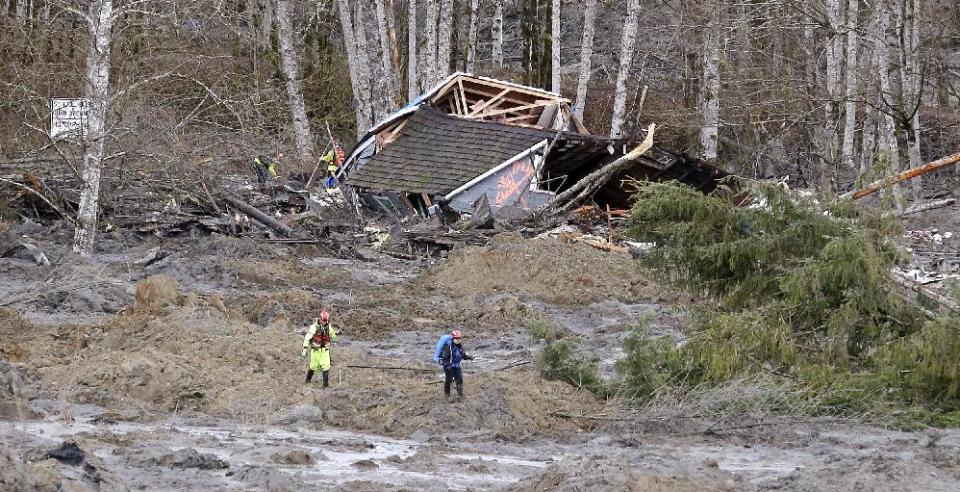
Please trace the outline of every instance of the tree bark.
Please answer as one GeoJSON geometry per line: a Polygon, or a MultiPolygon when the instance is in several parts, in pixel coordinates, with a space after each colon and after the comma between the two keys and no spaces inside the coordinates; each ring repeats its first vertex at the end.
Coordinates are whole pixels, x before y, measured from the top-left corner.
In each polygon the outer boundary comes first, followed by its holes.
{"type": "Polygon", "coordinates": [[[492,50],[492,59],[495,68],[502,69],[504,65],[503,50],[503,44],[504,40],[503,27],[504,16],[503,13],[505,0],[495,0],[495,11],[491,26],[493,43],[492,50]]]}
{"type": "Polygon", "coordinates": [[[436,70],[433,82],[434,85],[446,77],[450,72],[451,48],[453,16],[452,5],[454,0],[442,0],[439,17],[439,24],[437,32],[438,41],[437,48],[437,53],[436,70]]]}
{"type": "Polygon", "coordinates": [[[390,37],[390,30],[388,26],[385,0],[375,0],[375,8],[381,54],[381,59],[382,71],[385,77],[385,89],[387,93],[386,101],[388,105],[387,109],[391,111],[395,108],[394,105],[397,84],[395,82],[395,72],[393,68],[393,61],[391,55],[392,51],[390,37]]]}
{"type": "Polygon", "coordinates": [[[424,73],[424,91],[432,87],[437,79],[437,55],[438,39],[437,32],[438,10],[438,0],[426,0],[426,8],[425,25],[422,29],[426,37],[424,56],[425,65],[422,69],[424,73]]]}
{"type": "Polygon", "coordinates": [[[560,57],[561,41],[561,0],[552,0],[551,23],[551,90],[559,94],[561,90],[561,61],[560,57]]]}
{"type": "Polygon", "coordinates": [[[471,0],[470,7],[470,22],[468,30],[467,51],[465,66],[466,73],[473,73],[475,69],[476,57],[476,47],[478,34],[479,18],[479,0],[471,0]]]}
{"type": "MultiPolygon", "coordinates": [[[[364,132],[375,123],[377,119],[385,115],[389,110],[386,103],[385,86],[382,84],[383,80],[374,80],[371,68],[370,52],[368,48],[367,26],[365,21],[366,15],[363,9],[364,1],[359,1],[355,3],[354,26],[354,36],[356,43],[356,50],[358,69],[358,77],[361,83],[361,92],[366,96],[365,105],[366,114],[370,122],[363,130],[364,132]],[[375,95],[378,103],[375,109],[373,105],[372,92],[376,83],[380,82],[375,95]]],[[[360,132],[358,127],[358,137],[360,132]]]]}
{"type": "Polygon", "coordinates": [[[295,232],[288,226],[274,219],[270,216],[249,204],[232,196],[227,195],[223,195],[223,199],[235,207],[242,212],[263,225],[272,229],[288,237],[296,237],[295,232]]]}
{"type": "Polygon", "coordinates": [[[846,58],[845,119],[842,149],[842,162],[849,169],[855,169],[854,141],[857,111],[856,97],[858,76],[858,47],[859,35],[858,30],[859,0],[849,0],[847,11],[847,21],[846,25],[847,33],[846,58]]]}
{"type": "Polygon", "coordinates": [[[419,85],[420,76],[418,66],[417,11],[417,0],[408,0],[408,63],[407,67],[408,87],[408,100],[412,101],[420,94],[419,85]]]}
{"type": "Polygon", "coordinates": [[[288,0],[276,0],[275,13],[280,43],[280,53],[288,100],[292,117],[292,123],[298,156],[300,164],[312,163],[314,155],[314,145],[299,78],[299,56],[294,43],[294,33],[288,10],[288,0]]]}
{"type": "Polygon", "coordinates": [[[82,186],[73,246],[73,251],[85,256],[93,253],[99,209],[99,193],[106,137],[106,121],[109,99],[110,59],[114,13],[112,0],[98,0],[90,5],[88,25],[88,33],[90,44],[87,60],[87,69],[84,92],[89,104],[86,134],[84,138],[84,161],[82,175],[82,186]]]}
{"type": "Polygon", "coordinates": [[[355,30],[351,18],[349,0],[337,0],[342,31],[354,99],[355,112],[358,138],[362,137],[372,124],[372,117],[370,105],[369,80],[362,77],[360,67],[360,59],[354,34],[355,30]]]}
{"type": "Polygon", "coordinates": [[[712,7],[711,19],[704,34],[705,45],[703,52],[703,84],[701,102],[702,123],[700,139],[702,160],[715,161],[718,155],[719,119],[720,95],[720,75],[719,71],[720,59],[720,16],[719,7],[712,7]]]}
{"type": "Polygon", "coordinates": [[[610,136],[616,138],[621,136],[625,110],[627,87],[627,80],[630,74],[639,21],[639,13],[640,9],[639,0],[628,0],[628,9],[624,24],[621,43],[619,69],[615,89],[615,94],[611,124],[610,136]]]}
{"type": "Polygon", "coordinates": [[[591,67],[593,44],[595,32],[595,25],[597,0],[586,0],[584,11],[584,26],[581,41],[581,49],[576,101],[573,108],[573,115],[582,122],[589,83],[591,76],[591,67]]]}

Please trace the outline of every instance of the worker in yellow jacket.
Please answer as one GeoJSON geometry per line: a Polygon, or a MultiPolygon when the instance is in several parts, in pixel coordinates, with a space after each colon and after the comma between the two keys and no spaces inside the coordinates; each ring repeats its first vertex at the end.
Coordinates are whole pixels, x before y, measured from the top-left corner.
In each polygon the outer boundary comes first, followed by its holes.
{"type": "Polygon", "coordinates": [[[329,321],[331,315],[326,311],[322,311],[319,318],[315,319],[309,328],[304,338],[301,356],[306,357],[309,350],[309,368],[307,372],[305,383],[310,383],[314,374],[319,369],[322,373],[323,387],[329,387],[329,373],[331,366],[330,350],[332,342],[336,340],[338,333],[329,321]]]}

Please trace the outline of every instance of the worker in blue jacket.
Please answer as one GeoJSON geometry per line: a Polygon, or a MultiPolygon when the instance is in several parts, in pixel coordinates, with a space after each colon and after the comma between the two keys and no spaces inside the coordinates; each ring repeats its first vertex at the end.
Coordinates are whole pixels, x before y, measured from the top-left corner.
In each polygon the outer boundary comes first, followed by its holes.
{"type": "Polygon", "coordinates": [[[472,356],[468,355],[462,345],[462,333],[458,330],[454,330],[449,334],[443,335],[437,343],[434,356],[434,362],[442,365],[445,374],[444,393],[446,400],[452,402],[451,397],[451,382],[456,381],[458,400],[463,400],[463,379],[461,365],[461,360],[473,360],[472,356]]]}

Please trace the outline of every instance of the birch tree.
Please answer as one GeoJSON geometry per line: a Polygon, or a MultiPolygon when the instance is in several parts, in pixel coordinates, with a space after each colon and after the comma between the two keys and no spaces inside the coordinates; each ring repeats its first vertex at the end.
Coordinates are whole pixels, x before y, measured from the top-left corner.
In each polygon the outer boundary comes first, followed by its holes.
{"type": "Polygon", "coordinates": [[[417,0],[408,0],[408,59],[407,66],[408,88],[408,99],[412,102],[419,94],[419,84],[420,74],[418,68],[417,5],[417,0]]]}
{"type": "Polygon", "coordinates": [[[292,124],[298,156],[301,163],[307,163],[312,162],[314,154],[314,145],[299,78],[299,55],[293,40],[294,36],[293,27],[289,16],[287,0],[276,0],[275,11],[280,47],[281,63],[284,76],[288,102],[292,117],[292,124]]]}
{"type": "Polygon", "coordinates": [[[718,139],[720,94],[720,75],[719,71],[720,59],[720,46],[721,42],[720,31],[719,7],[711,7],[711,18],[704,33],[703,68],[701,104],[702,122],[700,139],[701,147],[701,157],[708,161],[716,161],[718,154],[718,139]]]}
{"type": "MultiPolygon", "coordinates": [[[[907,153],[910,167],[918,167],[923,164],[920,146],[920,134],[919,107],[921,103],[921,78],[918,53],[919,45],[919,29],[918,25],[919,7],[919,2],[915,0],[900,0],[898,7],[900,11],[899,17],[898,36],[900,41],[901,107],[902,120],[907,143],[907,153]]],[[[915,201],[921,200],[922,188],[922,178],[918,176],[911,181],[915,201]]]]}
{"type": "Polygon", "coordinates": [[[561,55],[560,51],[561,47],[561,0],[552,0],[551,21],[551,90],[559,94],[561,90],[561,55]]]}
{"type": "Polygon", "coordinates": [[[849,0],[847,10],[847,19],[846,28],[847,32],[846,57],[845,118],[842,148],[842,162],[849,169],[855,169],[854,154],[854,136],[857,118],[857,86],[859,74],[858,67],[858,47],[859,35],[858,30],[859,0],[849,0]]]}
{"type": "Polygon", "coordinates": [[[839,102],[841,91],[842,68],[843,54],[840,32],[843,26],[841,0],[827,0],[827,10],[828,30],[826,42],[826,73],[825,88],[827,97],[824,107],[824,123],[821,174],[821,188],[825,194],[832,194],[834,181],[837,156],[839,116],[839,102]]]}
{"type": "MultiPolygon", "coordinates": [[[[881,100],[889,100],[892,90],[892,85],[890,77],[890,61],[888,33],[890,22],[890,11],[888,6],[879,1],[878,6],[879,11],[878,15],[877,30],[874,37],[875,42],[877,69],[881,100]]],[[[896,134],[896,123],[893,116],[889,110],[885,110],[879,122],[879,129],[877,157],[882,169],[882,174],[893,174],[900,171],[899,156],[899,146],[896,134]]],[[[898,183],[892,187],[896,210],[901,210],[903,205],[900,187],[898,183]]]]}
{"type": "Polygon", "coordinates": [[[573,113],[577,119],[582,121],[587,96],[588,87],[591,76],[591,64],[595,31],[596,8],[597,0],[586,0],[584,10],[583,31],[580,46],[581,50],[576,95],[576,100],[573,109],[573,113]]]}
{"type": "Polygon", "coordinates": [[[436,67],[432,84],[435,84],[446,77],[449,73],[450,69],[452,30],[453,15],[452,8],[453,0],[442,0],[439,17],[439,25],[437,29],[437,54],[436,67]]]}
{"type": "Polygon", "coordinates": [[[110,61],[113,23],[116,19],[112,0],[96,0],[90,6],[88,14],[81,14],[86,23],[89,42],[84,90],[84,94],[89,104],[87,119],[88,126],[84,140],[84,149],[81,192],[73,245],[73,251],[85,256],[90,255],[93,251],[99,211],[99,195],[106,137],[106,122],[109,99],[110,73],[111,67],[110,61]]]}
{"type": "Polygon", "coordinates": [[[495,10],[494,17],[491,24],[492,38],[492,60],[495,68],[502,69],[504,65],[503,48],[504,36],[503,32],[504,12],[504,4],[505,0],[495,0],[495,10]]]}
{"type": "Polygon", "coordinates": [[[475,69],[476,55],[476,46],[477,42],[479,21],[478,17],[480,4],[479,0],[471,0],[470,7],[470,21],[468,31],[467,50],[465,66],[466,73],[473,73],[475,69]]]}
{"type": "Polygon", "coordinates": [[[628,0],[628,9],[624,24],[622,35],[618,76],[616,82],[610,136],[616,138],[621,136],[625,110],[627,91],[627,80],[630,74],[639,21],[639,13],[640,9],[639,0],[628,0]]]}

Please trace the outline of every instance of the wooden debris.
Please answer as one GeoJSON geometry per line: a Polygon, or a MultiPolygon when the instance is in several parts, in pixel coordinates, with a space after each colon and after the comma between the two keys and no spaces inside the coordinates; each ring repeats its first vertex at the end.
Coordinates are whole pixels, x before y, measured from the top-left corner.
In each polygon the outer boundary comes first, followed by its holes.
{"type": "Polygon", "coordinates": [[[858,190],[849,192],[840,196],[840,198],[857,200],[861,198],[877,192],[882,189],[893,185],[928,173],[960,162],[960,152],[938,160],[930,162],[916,168],[909,169],[898,174],[885,177],[870,184],[858,190]]]}
{"type": "Polygon", "coordinates": [[[956,199],[952,198],[947,198],[949,199],[938,200],[916,205],[895,214],[898,216],[905,216],[949,206],[956,203],[956,199]]]}
{"type": "Polygon", "coordinates": [[[902,287],[923,295],[935,302],[941,307],[949,310],[960,315],[960,304],[922,285],[901,272],[893,269],[890,274],[893,281],[902,287]]]}
{"type": "Polygon", "coordinates": [[[229,195],[223,195],[223,199],[248,216],[265,226],[288,237],[294,237],[296,234],[293,229],[271,217],[253,206],[239,199],[229,195]]]}

